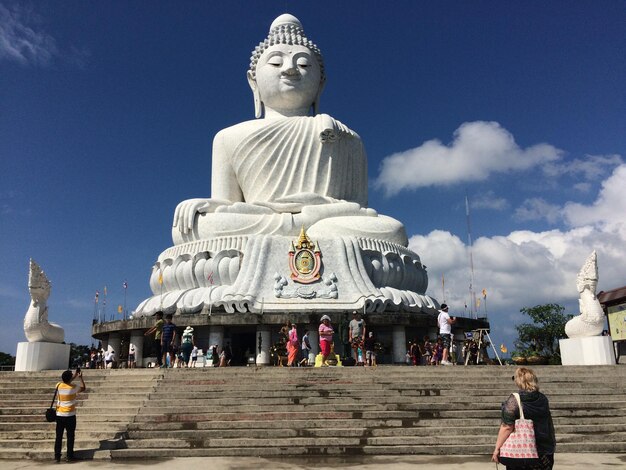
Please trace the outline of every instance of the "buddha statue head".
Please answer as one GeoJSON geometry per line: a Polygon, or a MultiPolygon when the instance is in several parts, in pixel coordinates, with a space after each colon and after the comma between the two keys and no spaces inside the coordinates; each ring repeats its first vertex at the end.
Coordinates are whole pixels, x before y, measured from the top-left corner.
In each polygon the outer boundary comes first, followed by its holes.
{"type": "Polygon", "coordinates": [[[318,113],[319,99],[326,80],[323,61],[320,51],[305,35],[300,21],[292,15],[284,14],[273,20],[268,37],[256,47],[252,54],[250,66],[247,76],[254,95],[255,109],[255,117],[260,118],[269,111],[288,116],[297,115],[308,115],[312,107],[314,115],[318,113]]]}

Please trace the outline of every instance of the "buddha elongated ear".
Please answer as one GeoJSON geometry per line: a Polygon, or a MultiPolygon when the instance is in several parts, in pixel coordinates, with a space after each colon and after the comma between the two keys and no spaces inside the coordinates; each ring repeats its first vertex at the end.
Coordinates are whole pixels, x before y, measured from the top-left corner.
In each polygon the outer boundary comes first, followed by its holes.
{"type": "Polygon", "coordinates": [[[258,88],[255,78],[253,76],[251,71],[248,71],[247,74],[248,83],[252,90],[254,99],[255,114],[255,118],[262,118],[264,111],[263,101],[262,103],[260,95],[258,88]]]}
{"type": "Polygon", "coordinates": [[[322,79],[320,83],[318,91],[314,101],[312,105],[313,109],[313,115],[315,115],[319,114],[320,102],[320,97],[323,90],[325,86],[325,79],[322,79]]]}

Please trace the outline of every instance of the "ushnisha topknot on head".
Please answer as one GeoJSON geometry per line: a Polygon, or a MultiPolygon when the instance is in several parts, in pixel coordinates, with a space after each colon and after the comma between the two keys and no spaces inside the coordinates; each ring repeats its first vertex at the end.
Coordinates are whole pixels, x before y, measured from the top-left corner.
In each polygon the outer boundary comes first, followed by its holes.
{"type": "Polygon", "coordinates": [[[298,45],[306,47],[313,52],[320,66],[321,78],[321,83],[324,83],[326,79],[323,60],[320,49],[305,36],[301,22],[295,16],[288,14],[283,14],[276,18],[271,24],[269,33],[266,39],[257,46],[252,53],[249,71],[254,79],[256,76],[256,67],[259,59],[265,50],[272,46],[277,44],[298,45]]]}

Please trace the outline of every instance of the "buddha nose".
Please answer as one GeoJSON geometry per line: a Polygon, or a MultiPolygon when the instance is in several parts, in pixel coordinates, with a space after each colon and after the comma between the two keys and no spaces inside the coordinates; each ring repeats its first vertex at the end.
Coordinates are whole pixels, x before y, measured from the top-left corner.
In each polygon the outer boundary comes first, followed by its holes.
{"type": "Polygon", "coordinates": [[[298,74],[299,72],[296,66],[292,64],[289,64],[283,69],[282,74],[289,76],[294,76],[298,74]]]}

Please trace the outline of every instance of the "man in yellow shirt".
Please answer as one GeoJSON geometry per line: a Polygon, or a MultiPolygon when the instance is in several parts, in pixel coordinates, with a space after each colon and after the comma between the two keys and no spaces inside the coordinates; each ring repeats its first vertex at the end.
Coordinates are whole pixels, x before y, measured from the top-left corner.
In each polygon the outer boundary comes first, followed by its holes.
{"type": "Polygon", "coordinates": [[[85,391],[86,387],[80,369],[77,369],[75,373],[67,369],[61,376],[62,382],[57,383],[56,430],[56,436],[54,452],[56,463],[60,462],[63,436],[64,431],[67,431],[67,450],[66,461],[73,461],[77,460],[74,455],[74,446],[76,423],[76,403],[78,394],[85,391]],[[81,383],[80,387],[72,382],[78,377],[81,383]]]}

